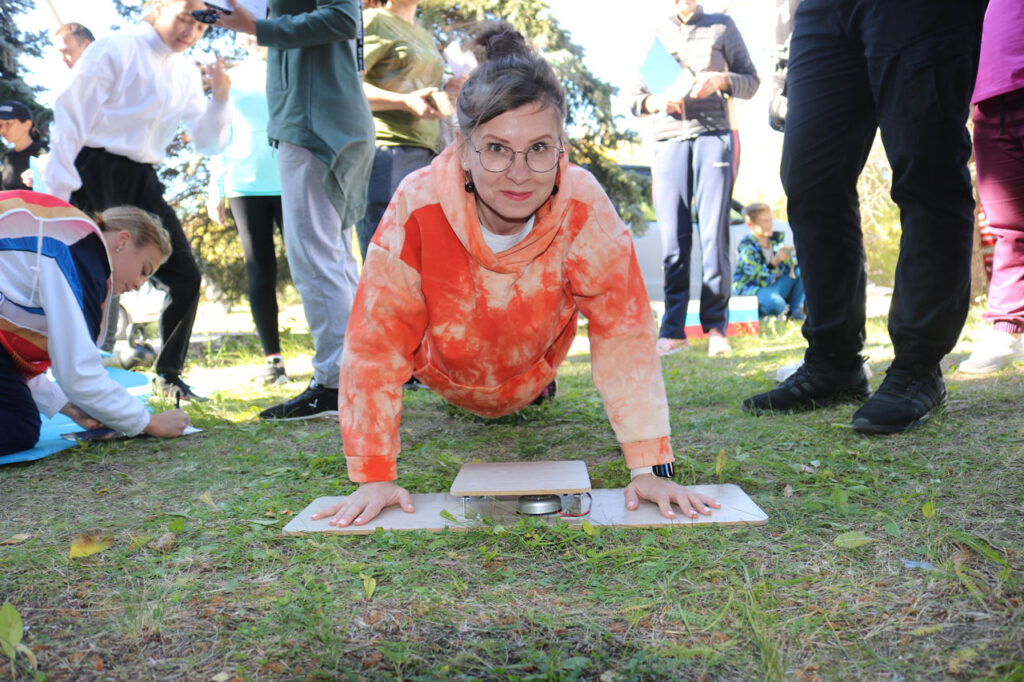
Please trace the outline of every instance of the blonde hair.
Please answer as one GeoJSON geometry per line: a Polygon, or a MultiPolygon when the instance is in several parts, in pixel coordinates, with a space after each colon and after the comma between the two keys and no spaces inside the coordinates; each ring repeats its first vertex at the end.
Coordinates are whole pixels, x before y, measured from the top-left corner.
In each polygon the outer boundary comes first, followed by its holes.
{"type": "Polygon", "coordinates": [[[95,215],[94,220],[103,232],[109,232],[128,231],[135,245],[140,249],[152,245],[156,245],[161,254],[161,264],[165,263],[172,253],[172,248],[169,234],[163,226],[159,217],[133,206],[119,206],[110,208],[95,215]]]}
{"type": "Polygon", "coordinates": [[[744,208],[742,212],[745,218],[749,219],[752,222],[763,212],[772,210],[766,203],[751,203],[744,208]]]}
{"type": "Polygon", "coordinates": [[[149,23],[150,25],[154,25],[157,17],[158,10],[163,7],[178,2],[183,2],[187,6],[190,0],[146,0],[142,5],[146,12],[142,17],[142,21],[149,23]]]}

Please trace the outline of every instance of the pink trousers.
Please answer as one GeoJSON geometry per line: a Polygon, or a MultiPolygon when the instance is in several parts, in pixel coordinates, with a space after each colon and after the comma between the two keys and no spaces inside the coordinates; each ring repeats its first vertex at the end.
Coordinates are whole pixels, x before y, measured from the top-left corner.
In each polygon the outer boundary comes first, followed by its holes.
{"type": "Polygon", "coordinates": [[[989,307],[984,317],[997,330],[1013,333],[1024,332],[1024,88],[979,102],[974,114],[974,150],[977,168],[978,191],[988,219],[989,228],[996,238],[993,253],[992,275],[989,287],[989,307]]]}

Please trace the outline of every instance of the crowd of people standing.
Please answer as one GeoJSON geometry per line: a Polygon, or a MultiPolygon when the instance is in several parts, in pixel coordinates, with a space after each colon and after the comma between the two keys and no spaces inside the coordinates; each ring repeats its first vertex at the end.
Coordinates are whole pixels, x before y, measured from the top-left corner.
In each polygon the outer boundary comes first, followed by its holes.
{"type": "MultiPolygon", "coordinates": [[[[28,279],[44,258],[69,259],[95,291],[72,306],[50,308],[37,281],[0,283],[0,380],[37,389],[43,365],[66,368],[68,351],[46,352],[55,313],[85,317],[77,335],[95,341],[109,324],[111,298],[151,277],[167,294],[155,367],[157,391],[180,399],[201,400],[182,377],[199,298],[200,270],[155,170],[180,125],[198,152],[216,158],[207,211],[219,223],[231,212],[245,251],[253,319],[267,362],[260,378],[267,383],[287,382],[277,325],[275,227],[280,231],[314,343],[313,375],[304,392],[259,414],[263,420],[293,420],[339,413],[350,478],[361,486],[346,502],[320,514],[338,525],[367,522],[388,504],[411,510],[409,494],[396,484],[402,390],[412,376],[455,405],[487,417],[510,413],[554,394],[557,368],[568,352],[580,313],[588,319],[594,378],[632,474],[626,505],[650,499],[668,516],[706,514],[718,503],[674,484],[666,398],[657,357],[689,350],[684,321],[691,297],[700,300],[700,322],[712,357],[731,352],[726,333],[730,293],[757,295],[762,314],[783,314],[802,322],[808,348],[802,366],[776,388],[743,401],[744,410],[774,415],[848,401],[866,401],[853,416],[853,428],[868,433],[900,433],[924,423],[946,400],[939,362],[959,337],[968,307],[973,206],[967,163],[971,145],[965,126],[974,80],[979,183],[998,241],[989,318],[1013,355],[1024,330],[1018,270],[1022,224],[1019,107],[1024,39],[1000,26],[1024,27],[1024,16],[1011,0],[991,0],[982,38],[986,1],[894,4],[879,0],[780,0],[795,9],[785,88],[789,111],[772,108],[775,124],[786,125],[781,169],[797,251],[784,244],[766,204],[749,205],[737,272],[730,272],[728,216],[740,157],[733,100],[752,98],[761,81],[731,17],[707,12],[694,0],[680,0],[651,36],[678,66],[673,86],[656,88],[641,74],[633,93],[633,114],[650,120],[654,138],[653,197],[664,257],[665,313],[657,332],[628,231],[593,175],[569,162],[566,93],[550,65],[509,24],[490,24],[476,34],[482,63],[467,78],[450,75],[432,34],[415,23],[420,0],[270,0],[266,18],[232,3],[232,13],[212,13],[198,0],[158,0],[141,24],[98,40],[77,24],[57,32],[72,78],[56,99],[49,153],[40,178],[47,193],[5,194],[0,236],[28,279]],[[869,386],[863,359],[865,263],[855,184],[878,128],[894,171],[893,190],[904,233],[889,324],[896,357],[876,393],[869,386]],[[210,96],[187,53],[212,23],[245,37],[249,56],[229,70],[219,61],[206,67],[210,96]],[[703,252],[701,292],[691,296],[689,266],[695,230],[703,252]],[[125,228],[120,206],[136,207],[146,231],[125,228]],[[360,275],[352,248],[354,228],[364,264],[360,275]],[[454,142],[442,145],[441,122],[452,125],[454,142]],[[125,266],[124,248],[137,256],[125,266]]],[[[66,412],[84,425],[101,421],[128,433],[179,434],[188,417],[176,410],[150,418],[109,416],[75,375],[62,368],[66,412]]],[[[27,159],[47,149],[26,106],[0,103],[3,136],[15,147],[4,157],[4,189],[27,189],[27,159]]],[[[66,294],[80,281],[65,270],[48,284],[66,294]]],[[[0,452],[24,445],[38,423],[30,420],[18,443],[0,443],[0,452]]],[[[29,394],[21,390],[12,404],[24,417],[29,394]]],[[[94,370],[94,354],[75,349],[94,370]]]]}

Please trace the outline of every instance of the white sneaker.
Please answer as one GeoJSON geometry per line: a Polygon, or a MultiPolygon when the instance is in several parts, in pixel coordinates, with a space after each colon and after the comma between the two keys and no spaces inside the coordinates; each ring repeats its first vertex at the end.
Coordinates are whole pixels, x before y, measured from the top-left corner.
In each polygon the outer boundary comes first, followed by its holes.
{"type": "Polygon", "coordinates": [[[724,335],[716,334],[709,334],[708,339],[708,355],[711,357],[730,354],[732,350],[728,340],[724,335]]]}
{"type": "Polygon", "coordinates": [[[958,371],[967,374],[982,374],[995,372],[1015,362],[1024,360],[1024,344],[1021,337],[1015,337],[1009,333],[995,330],[991,330],[975,343],[970,357],[959,365],[958,371]]]}

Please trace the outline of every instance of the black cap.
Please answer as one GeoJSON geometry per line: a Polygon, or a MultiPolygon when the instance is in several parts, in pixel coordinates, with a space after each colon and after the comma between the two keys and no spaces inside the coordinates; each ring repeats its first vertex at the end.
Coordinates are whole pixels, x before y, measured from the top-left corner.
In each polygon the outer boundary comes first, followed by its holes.
{"type": "Polygon", "coordinates": [[[0,120],[7,120],[16,119],[24,121],[33,119],[33,116],[29,108],[21,102],[13,100],[0,102],[0,120]]]}

